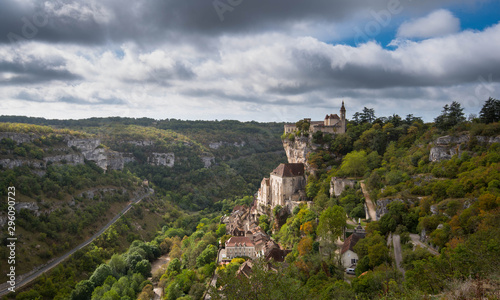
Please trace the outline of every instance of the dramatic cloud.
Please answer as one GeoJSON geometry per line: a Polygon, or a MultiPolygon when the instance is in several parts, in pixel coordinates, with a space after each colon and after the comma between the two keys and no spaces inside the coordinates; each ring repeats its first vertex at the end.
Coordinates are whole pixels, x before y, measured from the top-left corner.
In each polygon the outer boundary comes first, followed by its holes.
{"type": "Polygon", "coordinates": [[[460,29],[460,20],[454,16],[450,11],[442,9],[433,12],[425,17],[403,23],[399,28],[397,33],[397,37],[404,38],[428,38],[442,36],[458,32],[460,29]]]}
{"type": "Polygon", "coordinates": [[[412,113],[431,120],[445,104],[455,100],[461,101],[467,112],[478,112],[483,101],[490,96],[497,97],[500,90],[500,54],[494,50],[500,48],[500,24],[490,24],[488,28],[460,31],[460,21],[449,10],[439,9],[447,5],[460,6],[464,1],[406,1],[400,0],[349,1],[225,1],[144,1],[92,0],[83,2],[67,0],[45,1],[37,0],[7,1],[0,14],[0,107],[3,114],[26,114],[45,117],[72,118],[115,115],[139,117],[205,119],[225,119],[291,121],[308,116],[321,117],[325,111],[337,112],[342,100],[347,102],[348,116],[366,106],[375,108],[377,115],[412,113]],[[354,46],[355,30],[378,21],[379,33],[370,35],[371,40],[354,46]],[[398,12],[380,24],[379,16],[388,14],[395,4],[398,12]],[[388,48],[378,40],[396,38],[388,48]],[[409,14],[416,19],[405,22],[409,14]]]}

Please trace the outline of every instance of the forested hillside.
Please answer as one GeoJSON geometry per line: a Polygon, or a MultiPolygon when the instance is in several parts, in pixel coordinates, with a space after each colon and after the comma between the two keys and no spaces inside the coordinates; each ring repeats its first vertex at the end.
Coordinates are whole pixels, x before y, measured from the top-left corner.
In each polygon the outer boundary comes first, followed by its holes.
{"type": "MultiPolygon", "coordinates": [[[[478,117],[466,121],[458,102],[447,105],[433,123],[427,124],[410,115],[405,118],[394,115],[387,118],[377,118],[372,110],[366,108],[350,122],[347,132],[333,139],[319,132],[311,136],[311,142],[320,146],[309,157],[309,163],[316,171],[308,179],[306,194],[312,201],[311,208],[303,207],[290,216],[274,237],[293,251],[286,259],[295,271],[287,274],[295,281],[297,293],[318,299],[385,298],[398,299],[402,298],[419,299],[429,294],[442,294],[445,298],[460,299],[484,296],[498,298],[500,254],[500,163],[500,122],[499,100],[489,99],[478,117]],[[364,212],[359,205],[360,191],[346,189],[339,197],[331,197],[329,192],[331,177],[350,177],[365,182],[371,199],[377,206],[378,221],[370,220],[366,225],[367,236],[353,247],[359,257],[354,278],[348,278],[350,285],[345,283],[343,268],[332,254],[336,247],[323,242],[335,240],[331,235],[335,226],[325,231],[322,221],[328,219],[343,222],[340,217],[344,214],[354,218],[363,217],[364,212]],[[385,238],[392,234],[400,235],[403,251],[402,269],[406,271],[402,278],[385,238]],[[436,255],[424,248],[413,247],[410,237],[411,233],[434,248],[436,255]]],[[[294,136],[285,136],[288,140],[294,136]]]]}
{"type": "MultiPolygon", "coordinates": [[[[198,123],[213,130],[210,140],[201,139],[200,130],[184,135],[181,130],[160,129],[156,120],[114,118],[65,121],[3,116],[0,120],[10,122],[0,123],[0,184],[2,197],[6,196],[8,186],[15,186],[17,193],[17,233],[22,241],[18,247],[18,274],[23,274],[65,253],[97,231],[129,203],[153,189],[156,194],[144,200],[95,242],[51,273],[49,281],[43,280],[36,284],[46,299],[68,296],[72,285],[115,252],[121,253],[134,239],[151,240],[157,230],[175,221],[183,236],[195,230],[192,220],[200,219],[199,214],[184,215],[183,209],[191,211],[228,209],[235,197],[253,194],[261,178],[270,172],[275,164],[286,160],[279,139],[282,124],[243,123],[230,121],[214,122],[184,122],[190,126],[198,123]],[[252,158],[260,162],[253,167],[241,163],[252,158]],[[27,123],[9,123],[12,121],[22,121],[27,123]],[[231,123],[231,129],[227,128],[226,123],[231,123]]],[[[2,226],[6,226],[7,205],[5,201],[2,205],[2,226]]],[[[0,254],[4,260],[8,255],[7,248],[2,248],[0,254]]],[[[2,275],[6,273],[7,264],[2,264],[2,275]]],[[[184,121],[175,121],[178,127],[184,121]]],[[[4,229],[2,239],[8,233],[4,229]]]]}
{"type": "MultiPolygon", "coordinates": [[[[3,185],[15,183],[26,197],[41,198],[41,203],[63,201],[74,196],[74,185],[84,180],[85,188],[105,184],[141,190],[146,183],[155,190],[155,196],[142,202],[89,247],[75,255],[65,264],[34,284],[31,289],[10,299],[152,299],[155,288],[162,290],[164,299],[200,299],[208,292],[213,299],[401,299],[443,298],[447,299],[498,298],[500,287],[500,139],[500,101],[490,98],[476,117],[465,118],[460,104],[454,102],[444,107],[433,123],[424,123],[417,115],[377,117],[373,109],[366,108],[349,121],[346,133],[335,136],[301,130],[281,137],[287,140],[306,139],[313,150],[308,157],[308,171],[305,192],[307,202],[288,212],[280,205],[258,219],[259,227],[289,253],[283,263],[255,259],[250,273],[240,270],[249,257],[242,256],[221,267],[215,264],[218,250],[230,236],[221,220],[235,207],[252,206],[259,182],[280,163],[285,161],[280,136],[283,132],[283,124],[228,121],[219,122],[139,119],[96,119],[73,121],[21,120],[55,127],[15,125],[27,132],[45,130],[45,135],[70,134],[87,138],[99,138],[103,148],[132,157],[121,170],[104,171],[92,162],[70,165],[60,162],[45,167],[42,174],[32,176],[40,170],[24,166],[1,170],[3,185]],[[340,253],[343,245],[360,220],[366,235],[351,249],[358,255],[354,275],[346,274],[340,253]],[[357,182],[336,196],[331,193],[333,177],[357,182]],[[151,274],[151,264],[162,255],[171,259],[169,264],[151,274]],[[376,218],[366,218],[365,206],[369,200],[376,209],[376,218]],[[44,182],[59,184],[61,194],[51,194],[44,182]],[[402,264],[396,265],[396,243],[401,245],[402,264]],[[210,287],[214,272],[218,280],[210,287]],[[76,177],[82,180],[65,180],[76,177]]],[[[2,155],[13,159],[24,153],[26,158],[43,160],[45,154],[37,158],[31,152],[49,153],[47,146],[37,146],[38,142],[16,143],[2,139],[2,155]]],[[[75,203],[121,203],[128,194],[116,192],[112,201],[104,195],[95,199],[73,197],[75,203]]],[[[22,210],[23,220],[38,228],[44,219],[22,210]]],[[[58,246],[58,236],[49,236],[51,230],[45,230],[46,238],[58,246]]],[[[80,234],[71,224],[61,224],[74,234],[80,234]]],[[[66,151],[79,153],[78,148],[66,151]]]]}

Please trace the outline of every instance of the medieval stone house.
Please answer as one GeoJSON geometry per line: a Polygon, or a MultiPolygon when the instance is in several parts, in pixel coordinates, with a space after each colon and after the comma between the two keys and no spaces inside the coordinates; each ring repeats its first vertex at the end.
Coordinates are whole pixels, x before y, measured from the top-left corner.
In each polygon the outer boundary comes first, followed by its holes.
{"type": "Polygon", "coordinates": [[[304,189],[306,184],[304,163],[283,163],[270,173],[270,178],[265,178],[261,183],[261,187],[258,192],[257,197],[257,204],[264,207],[269,206],[273,208],[279,205],[283,207],[288,206],[287,202],[305,200],[304,189]]]}

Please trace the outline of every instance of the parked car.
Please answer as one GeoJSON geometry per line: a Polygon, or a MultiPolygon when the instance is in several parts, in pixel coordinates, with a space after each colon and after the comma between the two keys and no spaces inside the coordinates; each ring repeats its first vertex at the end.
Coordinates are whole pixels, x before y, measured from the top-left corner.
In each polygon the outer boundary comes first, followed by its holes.
{"type": "Polygon", "coordinates": [[[347,268],[345,272],[347,273],[345,274],[355,275],[355,268],[347,268]]]}

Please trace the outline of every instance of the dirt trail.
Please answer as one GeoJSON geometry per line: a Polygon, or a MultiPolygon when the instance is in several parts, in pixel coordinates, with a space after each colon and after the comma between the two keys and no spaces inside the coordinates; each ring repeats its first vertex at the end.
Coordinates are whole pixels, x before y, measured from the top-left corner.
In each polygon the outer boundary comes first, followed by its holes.
{"type": "MultiPolygon", "coordinates": [[[[159,269],[165,265],[169,263],[170,259],[168,255],[169,254],[166,254],[160,257],[152,263],[151,273],[154,274],[159,269]]],[[[158,300],[162,299],[163,293],[163,289],[160,287],[158,287],[158,283],[153,283],[154,293],[155,294],[153,300],[158,300]]]]}
{"type": "Polygon", "coordinates": [[[361,187],[363,194],[365,198],[365,202],[367,206],[370,219],[373,221],[376,221],[377,219],[375,206],[370,198],[370,197],[364,182],[360,182],[361,187]]]}

